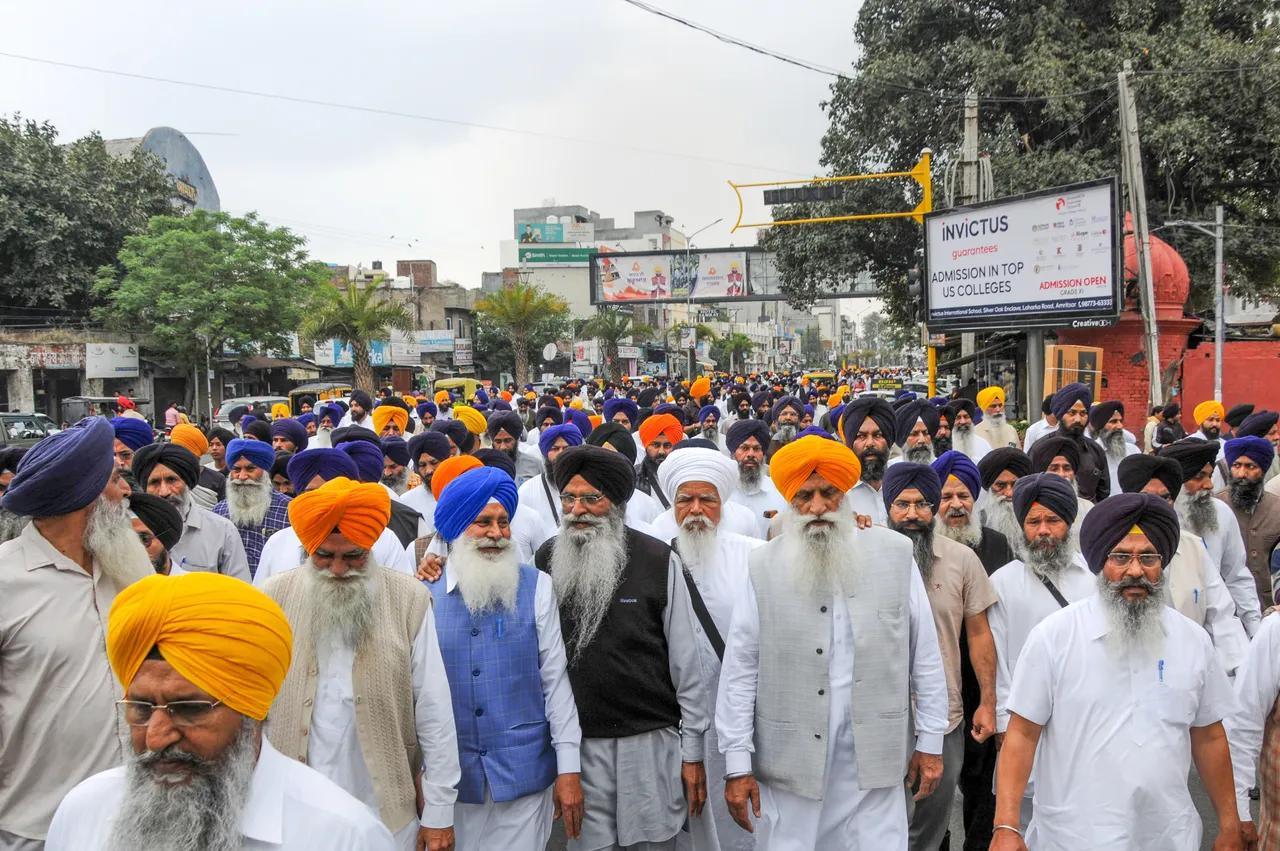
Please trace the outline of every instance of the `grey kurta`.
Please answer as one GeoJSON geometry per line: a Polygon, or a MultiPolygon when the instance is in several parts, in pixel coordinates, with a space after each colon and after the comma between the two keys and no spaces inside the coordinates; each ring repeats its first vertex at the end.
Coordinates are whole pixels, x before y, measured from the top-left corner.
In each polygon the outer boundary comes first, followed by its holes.
{"type": "Polygon", "coordinates": [[[173,562],[187,572],[202,572],[219,573],[250,582],[252,578],[243,544],[236,527],[231,521],[193,503],[187,514],[180,541],[170,553],[173,562]]]}

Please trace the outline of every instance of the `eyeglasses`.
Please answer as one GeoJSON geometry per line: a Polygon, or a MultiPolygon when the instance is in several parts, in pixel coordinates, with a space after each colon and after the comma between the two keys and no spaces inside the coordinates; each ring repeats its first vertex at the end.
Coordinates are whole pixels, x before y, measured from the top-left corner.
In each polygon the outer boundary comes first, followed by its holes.
{"type": "Polygon", "coordinates": [[[580,502],[585,508],[592,508],[606,498],[602,493],[588,493],[577,496],[566,493],[561,493],[560,498],[561,504],[565,509],[569,509],[573,508],[575,504],[580,502]]]}
{"type": "Polygon", "coordinates": [[[138,537],[144,548],[148,548],[156,539],[153,534],[146,532],[138,532],[138,537]]]}
{"type": "Polygon", "coordinates": [[[157,710],[166,710],[174,727],[189,728],[199,725],[207,716],[210,711],[221,705],[223,701],[212,702],[199,700],[187,701],[177,701],[164,705],[158,705],[143,701],[121,700],[116,702],[121,717],[127,725],[134,727],[145,727],[149,725],[153,712],[157,710]]]}
{"type": "Polygon", "coordinates": [[[1144,553],[1135,555],[1127,552],[1112,552],[1107,555],[1107,562],[1112,565],[1123,568],[1129,566],[1136,557],[1140,566],[1147,569],[1161,567],[1163,560],[1161,555],[1154,553],[1144,553]]]}
{"type": "Polygon", "coordinates": [[[899,512],[905,513],[913,508],[920,514],[932,512],[933,508],[931,503],[924,501],[917,501],[909,502],[902,500],[897,500],[892,503],[892,507],[899,512]]]}

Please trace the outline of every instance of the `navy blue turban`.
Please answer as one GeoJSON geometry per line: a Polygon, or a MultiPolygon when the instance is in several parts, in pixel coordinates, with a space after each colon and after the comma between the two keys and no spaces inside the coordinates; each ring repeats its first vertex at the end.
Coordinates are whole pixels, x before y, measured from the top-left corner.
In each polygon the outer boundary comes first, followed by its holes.
{"type": "Polygon", "coordinates": [[[421,458],[425,454],[430,456],[437,461],[442,461],[451,456],[451,449],[448,438],[444,434],[434,431],[427,431],[415,435],[408,443],[408,453],[416,469],[421,458]]]}
{"type": "Polygon", "coordinates": [[[228,413],[228,420],[234,427],[244,416],[248,414],[248,407],[243,405],[239,405],[230,409],[228,413]]]}
{"type": "Polygon", "coordinates": [[[416,405],[416,411],[420,419],[424,418],[428,414],[432,415],[433,420],[438,414],[438,409],[435,403],[430,401],[426,401],[416,405]]]}
{"type": "Polygon", "coordinates": [[[1265,472],[1269,469],[1276,457],[1275,447],[1266,438],[1249,436],[1229,439],[1224,444],[1224,455],[1228,466],[1232,466],[1241,456],[1247,457],[1252,460],[1265,472]]]}
{"type": "Polygon", "coordinates": [[[434,520],[436,531],[448,542],[454,542],[478,516],[492,500],[496,500],[506,510],[509,520],[517,512],[518,492],[512,477],[502,470],[492,467],[481,467],[466,471],[450,482],[442,491],[435,507],[434,520]]]}
{"type": "Polygon", "coordinates": [[[384,455],[380,445],[359,440],[345,442],[339,447],[340,451],[346,452],[354,462],[357,468],[359,480],[366,483],[380,482],[384,469],[384,455]]]}
{"type": "Polygon", "coordinates": [[[1029,475],[1034,471],[1030,457],[1023,451],[1015,447],[999,447],[984,455],[977,466],[982,478],[982,489],[990,489],[998,477],[1007,470],[1012,472],[1019,478],[1029,475]]]}
{"type": "Polygon", "coordinates": [[[504,411],[509,412],[513,410],[510,403],[502,399],[498,399],[493,401],[491,406],[493,411],[504,411]]]}
{"type": "Polygon", "coordinates": [[[340,448],[317,448],[302,451],[293,455],[289,460],[286,472],[297,494],[303,493],[312,480],[318,476],[326,482],[339,477],[355,480],[359,479],[359,470],[349,454],[340,448]]]}
{"type": "Polygon", "coordinates": [[[753,410],[758,410],[762,405],[766,405],[772,403],[772,392],[767,390],[762,390],[751,395],[751,406],[753,410]]]}
{"type": "Polygon", "coordinates": [[[930,465],[907,462],[902,462],[890,466],[886,469],[881,490],[886,509],[891,505],[904,490],[916,488],[931,505],[934,513],[938,511],[941,501],[941,483],[937,473],[930,465]]]}
{"type": "Polygon", "coordinates": [[[678,419],[682,425],[688,425],[687,418],[683,407],[677,405],[672,403],[664,403],[653,408],[652,415],[656,416],[664,414],[670,414],[678,419]]]}
{"type": "Polygon", "coordinates": [[[559,425],[563,423],[563,414],[561,410],[553,406],[544,406],[537,409],[534,419],[535,426],[540,427],[547,418],[551,418],[554,425],[559,425]]]}
{"type": "Polygon", "coordinates": [[[1014,512],[1020,524],[1024,522],[1034,504],[1040,504],[1052,512],[1069,525],[1074,522],[1079,508],[1079,502],[1071,483],[1061,476],[1049,473],[1036,473],[1019,478],[1014,486],[1013,499],[1014,512]]]}
{"type": "MultiPolygon", "coordinates": [[[[131,470],[138,483],[145,489],[146,483],[155,466],[162,465],[173,471],[190,488],[195,487],[199,481],[200,467],[198,459],[188,448],[172,443],[150,444],[136,452],[132,461],[131,470]]],[[[234,439],[227,446],[226,464],[231,465],[230,446],[237,443],[250,442],[242,439],[234,439]]],[[[274,454],[269,444],[258,444],[265,447],[274,460],[274,454]]]]}
{"type": "Polygon", "coordinates": [[[633,428],[637,426],[639,415],[639,406],[629,399],[621,397],[614,397],[605,402],[603,409],[603,417],[605,422],[612,422],[615,415],[620,412],[624,414],[633,428]]]}
{"type": "Polygon", "coordinates": [[[871,418],[880,430],[889,445],[897,444],[896,425],[896,413],[888,402],[878,396],[870,395],[863,395],[849,402],[841,415],[840,422],[846,444],[852,447],[859,430],[867,418],[871,418]]]}
{"type": "Polygon", "coordinates": [[[488,436],[492,439],[496,437],[499,432],[505,430],[509,435],[517,440],[521,439],[524,433],[523,423],[518,414],[508,411],[493,413],[488,420],[486,428],[488,436]]]}
{"type": "Polygon", "coordinates": [[[309,440],[305,425],[294,419],[286,418],[280,418],[272,421],[270,428],[270,433],[273,438],[279,436],[294,444],[296,451],[301,451],[307,447],[309,440]]]}
{"type": "Polygon", "coordinates": [[[945,484],[950,476],[956,477],[968,490],[972,498],[976,499],[980,494],[982,482],[982,478],[978,468],[966,454],[956,450],[949,450],[936,459],[931,465],[937,474],[941,482],[945,484]]]}
{"type": "Polygon", "coordinates": [[[341,422],[345,414],[339,406],[332,404],[320,405],[316,411],[318,420],[317,424],[320,428],[327,417],[330,423],[330,428],[336,428],[341,422]]]}
{"type": "Polygon", "coordinates": [[[406,467],[410,465],[410,454],[407,442],[401,436],[389,436],[381,439],[381,445],[385,458],[392,460],[395,464],[406,467]]]}
{"type": "Polygon", "coordinates": [[[828,413],[828,418],[831,423],[838,423],[842,413],[846,406],[843,402],[830,409],[828,413]]]}
{"type": "Polygon", "coordinates": [[[580,410],[571,408],[565,413],[571,423],[579,429],[581,439],[585,439],[590,434],[593,428],[588,415],[580,410]]]}
{"type": "Polygon", "coordinates": [[[269,471],[275,459],[275,452],[270,444],[255,440],[242,438],[234,440],[227,446],[225,460],[228,467],[232,467],[238,460],[243,459],[247,460],[255,466],[269,471]]]}
{"type": "Polygon", "coordinates": [[[1175,499],[1180,493],[1183,481],[1181,465],[1173,459],[1165,456],[1138,453],[1123,458],[1117,468],[1117,479],[1123,493],[1139,493],[1153,479],[1158,479],[1175,499]]]}
{"type": "Polygon", "coordinates": [[[1099,502],[1083,519],[1080,530],[1080,545],[1082,554],[1092,572],[1097,575],[1103,570],[1109,554],[1136,526],[1148,539],[1162,557],[1164,568],[1168,566],[1178,548],[1180,529],[1176,511],[1164,500],[1151,494],[1126,493],[1112,496],[1099,502]]]}
{"type": "Polygon", "coordinates": [[[454,419],[447,420],[436,420],[430,427],[432,431],[445,434],[459,450],[463,454],[469,453],[474,447],[474,436],[462,421],[454,419]]]}
{"type": "Polygon", "coordinates": [[[110,422],[115,438],[132,450],[136,451],[149,444],[154,443],[154,435],[151,427],[146,421],[132,417],[115,417],[110,422]]]}
{"type": "Polygon", "coordinates": [[[567,449],[558,456],[553,471],[556,486],[561,492],[575,476],[582,476],[589,484],[598,489],[616,506],[627,502],[634,491],[635,470],[622,454],[607,449],[584,445],[567,449]]]}
{"type": "Polygon", "coordinates": [[[936,436],[940,423],[940,415],[937,409],[926,401],[918,400],[907,403],[896,412],[896,429],[898,438],[901,444],[905,445],[906,440],[914,428],[917,420],[923,421],[931,439],[936,436]]]}
{"type": "Polygon", "coordinates": [[[777,400],[772,406],[770,414],[772,421],[776,422],[781,412],[789,408],[795,411],[798,417],[803,417],[804,414],[803,405],[800,400],[793,396],[788,395],[784,395],[777,400]]]}
{"type": "Polygon", "coordinates": [[[557,439],[563,438],[570,447],[581,445],[584,439],[581,430],[575,425],[571,423],[549,427],[539,434],[539,448],[545,459],[557,439]]]}
{"type": "Polygon", "coordinates": [[[9,446],[0,447],[0,474],[7,473],[16,473],[19,462],[26,455],[27,447],[9,445],[9,446]]]}
{"type": "Polygon", "coordinates": [[[82,509],[101,495],[114,470],[114,431],[109,422],[100,416],[82,419],[73,427],[43,438],[25,454],[0,504],[15,514],[36,517],[49,517],[65,515],[82,509]]]}
{"type": "Polygon", "coordinates": [[[1087,412],[1093,401],[1092,394],[1087,386],[1079,382],[1066,385],[1053,394],[1051,405],[1051,411],[1056,418],[1060,419],[1078,402],[1082,402],[1087,412]]]}
{"type": "Polygon", "coordinates": [[[834,436],[817,425],[810,425],[796,433],[795,440],[798,440],[803,437],[811,436],[815,436],[830,440],[837,440],[834,436]]]}
{"type": "Polygon", "coordinates": [[[699,410],[698,419],[698,423],[702,425],[709,416],[714,416],[717,424],[721,418],[721,410],[715,405],[706,405],[699,410]]]}
{"type": "Polygon", "coordinates": [[[738,447],[749,438],[755,437],[763,450],[768,448],[771,438],[769,427],[762,419],[740,419],[733,423],[729,428],[726,434],[726,445],[730,452],[735,452],[738,447]]]}
{"type": "Polygon", "coordinates": [[[1251,414],[1244,418],[1240,425],[1236,428],[1234,433],[1236,437],[1265,437],[1280,419],[1280,412],[1266,411],[1261,411],[1251,414]]]}
{"type": "Polygon", "coordinates": [[[516,472],[515,463],[507,453],[493,448],[486,448],[475,451],[474,456],[484,466],[501,470],[514,479],[516,472]]]}
{"type": "Polygon", "coordinates": [[[367,412],[371,412],[374,406],[371,395],[365,391],[360,389],[356,389],[351,392],[350,397],[352,403],[357,405],[367,412]]]}

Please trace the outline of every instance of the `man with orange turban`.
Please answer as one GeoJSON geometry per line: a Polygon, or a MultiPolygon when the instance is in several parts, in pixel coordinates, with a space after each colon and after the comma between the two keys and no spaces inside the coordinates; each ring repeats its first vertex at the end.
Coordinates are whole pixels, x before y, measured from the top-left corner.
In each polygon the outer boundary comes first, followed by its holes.
{"type": "Polygon", "coordinates": [[[908,849],[908,824],[902,770],[919,801],[933,792],[942,773],[941,749],[948,719],[947,685],[929,601],[908,539],[881,526],[858,530],[844,499],[861,474],[859,460],[847,446],[819,436],[804,436],[782,447],[771,460],[770,477],[790,506],[783,516],[786,533],[748,554],[748,581],[741,586],[725,648],[716,718],[720,748],[727,760],[726,800],[732,817],[746,830],[754,829],[758,848],[820,849],[850,847],[908,849]],[[786,724],[767,723],[762,719],[788,719],[786,724]]]}
{"type": "Polygon", "coordinates": [[[637,467],[636,489],[659,501],[664,510],[670,508],[670,500],[662,491],[657,478],[657,469],[670,453],[674,445],[684,438],[684,424],[672,413],[663,413],[650,416],[641,423],[637,432],[644,449],[645,456],[637,467]]]}
{"type": "Polygon", "coordinates": [[[294,662],[273,705],[267,735],[279,752],[312,766],[361,800],[394,835],[397,850],[442,849],[453,847],[453,811],[460,768],[451,699],[436,632],[430,592],[412,576],[380,568],[370,553],[391,518],[391,497],[379,483],[358,483],[340,476],[295,498],[290,505],[291,524],[309,558],[300,569],[284,571],[267,582],[262,590],[280,604],[296,637],[294,662]],[[421,785],[424,804],[418,816],[416,774],[425,765],[421,785]]]}
{"type": "Polygon", "coordinates": [[[90,777],[66,794],[54,817],[45,846],[50,851],[100,851],[104,849],[239,849],[267,842],[283,851],[365,848],[392,851],[391,833],[362,804],[315,771],[284,756],[262,735],[263,721],[288,672],[294,642],[290,626],[279,606],[261,592],[236,579],[211,573],[191,573],[180,576],[150,576],[121,591],[111,607],[105,638],[106,653],[126,699],[119,702],[119,722],[130,734],[125,765],[90,777]]]}

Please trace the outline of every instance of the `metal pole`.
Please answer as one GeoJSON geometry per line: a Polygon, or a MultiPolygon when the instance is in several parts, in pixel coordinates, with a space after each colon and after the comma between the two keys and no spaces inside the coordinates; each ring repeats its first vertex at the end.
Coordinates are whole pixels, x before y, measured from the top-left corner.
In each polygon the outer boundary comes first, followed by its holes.
{"type": "MultiPolygon", "coordinates": [[[[962,184],[962,195],[959,206],[979,202],[978,147],[979,123],[978,100],[976,90],[971,87],[966,95],[964,107],[963,132],[963,143],[961,156],[962,184]]],[[[962,332],[961,337],[961,357],[967,357],[973,355],[976,349],[976,332],[962,332]]],[[[969,361],[961,367],[961,383],[965,385],[974,374],[975,369],[973,361],[969,361]]]]}
{"type": "Polygon", "coordinates": [[[212,380],[211,357],[210,348],[206,340],[206,374],[207,396],[208,420],[211,429],[213,427],[214,415],[214,408],[212,398],[212,380]]]}
{"type": "Polygon", "coordinates": [[[1034,329],[1027,332],[1027,389],[1028,397],[1027,418],[1029,422],[1040,411],[1044,395],[1044,330],[1034,329]]]}
{"type": "Polygon", "coordinates": [[[1223,399],[1223,369],[1225,326],[1225,280],[1224,257],[1224,213],[1223,208],[1220,203],[1215,209],[1216,232],[1215,237],[1215,358],[1214,379],[1214,399],[1221,403],[1223,399]]]}

